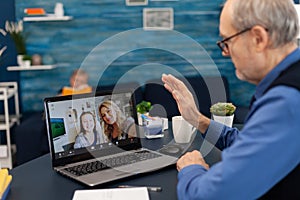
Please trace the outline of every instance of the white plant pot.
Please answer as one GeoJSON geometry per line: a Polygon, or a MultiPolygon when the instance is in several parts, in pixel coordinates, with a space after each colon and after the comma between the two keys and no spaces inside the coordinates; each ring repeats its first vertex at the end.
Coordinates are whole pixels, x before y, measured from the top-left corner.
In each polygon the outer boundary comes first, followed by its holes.
{"type": "Polygon", "coordinates": [[[31,61],[29,60],[23,60],[23,65],[21,66],[28,68],[31,66],[31,61]]]}
{"type": "Polygon", "coordinates": [[[24,55],[17,55],[17,63],[19,66],[23,66],[23,59],[24,55]]]}
{"type": "Polygon", "coordinates": [[[228,116],[221,116],[213,115],[213,120],[217,122],[221,123],[229,127],[232,127],[233,123],[234,115],[228,116]]]}

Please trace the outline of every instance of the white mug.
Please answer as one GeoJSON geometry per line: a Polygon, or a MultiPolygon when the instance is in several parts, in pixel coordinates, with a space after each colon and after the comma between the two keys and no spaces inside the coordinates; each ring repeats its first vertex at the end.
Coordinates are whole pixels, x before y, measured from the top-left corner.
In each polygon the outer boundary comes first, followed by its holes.
{"type": "Polygon", "coordinates": [[[172,118],[172,126],[174,139],[176,143],[189,143],[191,139],[192,134],[195,132],[196,128],[194,127],[189,123],[181,116],[175,116],[173,117],[172,118]]]}

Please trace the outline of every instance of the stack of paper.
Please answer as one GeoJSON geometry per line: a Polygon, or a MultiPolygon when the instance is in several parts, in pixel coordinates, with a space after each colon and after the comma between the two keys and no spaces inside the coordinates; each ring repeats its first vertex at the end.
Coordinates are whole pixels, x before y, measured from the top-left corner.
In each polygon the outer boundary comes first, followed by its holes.
{"type": "Polygon", "coordinates": [[[0,172],[0,200],[5,200],[7,196],[10,189],[10,184],[12,180],[12,176],[8,174],[8,170],[6,169],[1,169],[0,172]]]}
{"type": "Polygon", "coordinates": [[[134,188],[129,188],[101,189],[81,190],[76,190],[74,193],[73,200],[124,200],[128,199],[133,200],[149,200],[149,196],[148,191],[146,187],[138,187],[134,188]]]}

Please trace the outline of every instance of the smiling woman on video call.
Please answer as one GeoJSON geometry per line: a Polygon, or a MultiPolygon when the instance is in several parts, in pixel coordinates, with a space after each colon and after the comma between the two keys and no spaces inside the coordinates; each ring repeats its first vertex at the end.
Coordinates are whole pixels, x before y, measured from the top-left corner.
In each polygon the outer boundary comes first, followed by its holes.
{"type": "Polygon", "coordinates": [[[114,143],[121,139],[125,139],[136,136],[136,133],[134,123],[134,119],[131,117],[126,118],[124,114],[117,105],[113,102],[109,100],[101,103],[98,108],[100,118],[104,133],[109,140],[114,143]]]}
{"type": "Polygon", "coordinates": [[[96,122],[94,114],[90,112],[83,112],[80,117],[80,132],[76,137],[75,141],[74,148],[80,148],[98,144],[103,143],[104,140],[103,137],[102,133],[99,133],[97,130],[96,122]]]}

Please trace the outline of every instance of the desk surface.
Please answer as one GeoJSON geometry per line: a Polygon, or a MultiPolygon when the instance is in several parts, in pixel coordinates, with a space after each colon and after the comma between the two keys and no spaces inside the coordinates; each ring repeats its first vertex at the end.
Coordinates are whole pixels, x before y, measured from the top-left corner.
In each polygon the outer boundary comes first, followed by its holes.
{"type": "MultiPolygon", "coordinates": [[[[75,190],[82,189],[91,189],[88,187],[70,179],[62,176],[54,171],[51,166],[50,154],[48,154],[17,167],[10,171],[13,176],[13,179],[10,192],[7,199],[16,199],[20,200],[25,199],[41,199],[45,200],[49,199],[61,200],[72,199],[75,190]]],[[[177,199],[176,191],[177,179],[177,171],[174,165],[167,168],[162,169],[158,171],[140,175],[133,177],[94,187],[92,189],[108,188],[114,188],[120,185],[153,186],[161,186],[163,190],[160,192],[149,192],[150,199],[155,200],[177,199]]],[[[209,164],[220,160],[220,152],[214,148],[205,158],[209,164]]],[[[189,150],[195,149],[199,149],[200,145],[202,144],[203,140],[199,133],[195,137],[192,144],[189,148],[189,150]]],[[[172,136],[166,135],[161,139],[155,139],[157,143],[164,143],[170,140],[172,136]]]]}
{"type": "MultiPolygon", "coordinates": [[[[90,189],[88,187],[58,174],[52,170],[49,153],[46,155],[25,164],[12,170],[13,180],[10,193],[7,199],[53,199],[57,200],[61,199],[63,200],[72,199],[74,191],[78,189],[90,189]]],[[[113,188],[119,185],[138,185],[136,186],[154,185],[161,186],[164,190],[161,192],[149,192],[150,199],[177,199],[176,194],[177,172],[174,166],[144,175],[140,175],[109,184],[93,187],[94,189],[105,188],[113,188]]]]}

